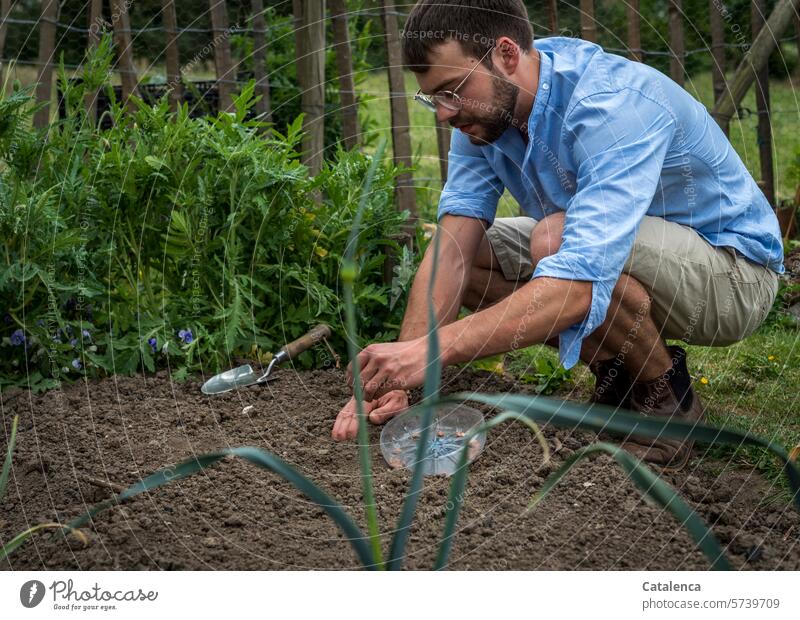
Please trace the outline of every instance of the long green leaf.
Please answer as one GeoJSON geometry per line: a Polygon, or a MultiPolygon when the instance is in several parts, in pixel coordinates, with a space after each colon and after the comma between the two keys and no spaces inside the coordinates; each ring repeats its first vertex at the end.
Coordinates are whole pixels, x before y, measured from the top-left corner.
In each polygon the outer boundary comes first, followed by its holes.
{"type": "Polygon", "coordinates": [[[58,523],[42,523],[26,530],[17,535],[10,541],[4,544],[0,549],[0,560],[5,559],[26,540],[35,533],[44,529],[50,529],[67,530],[84,544],[84,546],[88,544],[88,540],[85,534],[79,530],[68,527],[58,523]]]}
{"type": "Polygon", "coordinates": [[[795,504],[800,508],[800,473],[796,464],[791,461],[783,447],[750,433],[718,428],[693,422],[646,416],[630,411],[599,405],[580,404],[538,396],[507,394],[487,394],[463,392],[449,395],[439,402],[461,402],[468,400],[485,403],[502,409],[517,411],[540,423],[550,423],[560,427],[576,428],[598,432],[608,432],[624,436],[633,435],[655,438],[690,439],[709,444],[750,445],[765,448],[777,456],[781,461],[790,486],[795,504]]]}
{"type": "Polygon", "coordinates": [[[549,476],[529,506],[529,510],[535,507],[555,486],[576,463],[594,453],[603,452],[611,454],[635,485],[648,497],[670,511],[687,530],[711,564],[713,570],[728,570],[732,569],[723,550],[712,533],[695,511],[688,506],[674,489],[640,461],[618,446],[601,442],[583,448],[568,457],[559,469],[549,476]]]}
{"type": "Polygon", "coordinates": [[[131,486],[115,497],[94,507],[67,525],[71,528],[78,528],[87,522],[100,512],[123,501],[131,498],[145,491],[149,491],[200,472],[211,466],[221,459],[230,456],[241,458],[261,468],[274,472],[289,482],[327,513],[335,521],[353,547],[364,567],[372,569],[376,568],[370,548],[363,533],[347,514],[342,506],[315,484],[277,456],[254,447],[240,447],[222,450],[198,456],[184,461],[173,467],[167,467],[157,471],[131,486]]]}
{"type": "Polygon", "coordinates": [[[436,234],[434,240],[434,245],[432,266],[428,292],[428,327],[427,340],[428,346],[423,394],[420,436],[416,446],[415,463],[408,491],[405,497],[395,533],[392,540],[387,568],[391,570],[401,570],[407,543],[423,484],[425,462],[429,435],[434,413],[434,402],[438,397],[441,379],[441,365],[435,313],[433,302],[433,293],[437,270],[440,234],[436,234]]]}
{"type": "Polygon", "coordinates": [[[12,422],[12,427],[6,454],[2,470],[0,474],[0,502],[2,502],[6,489],[11,467],[13,454],[15,446],[18,423],[19,416],[15,415],[12,422]]]}
{"type": "Polygon", "coordinates": [[[383,559],[372,478],[368,440],[367,419],[363,406],[363,392],[358,361],[358,349],[353,289],[357,274],[355,254],[363,216],[376,170],[382,159],[387,139],[382,138],[373,156],[362,192],[358,208],[355,213],[346,248],[341,274],[344,290],[348,354],[351,361],[353,381],[358,423],[358,437],[359,459],[366,516],[374,564],[383,569],[383,559]]]}
{"type": "MultiPolygon", "coordinates": [[[[601,405],[578,404],[540,396],[500,394],[458,393],[441,397],[440,403],[458,403],[470,400],[487,404],[507,410],[493,419],[512,412],[540,423],[550,423],[556,426],[602,432],[606,431],[623,435],[635,434],[650,437],[664,437],[674,439],[689,438],[709,444],[755,445],[769,450],[784,462],[784,470],[792,490],[795,503],[800,507],[800,476],[796,465],[787,455],[783,448],[750,433],[721,429],[685,421],[660,419],[601,405]]],[[[435,566],[436,571],[446,566],[463,497],[468,469],[466,449],[462,449],[459,464],[453,476],[449,496],[450,509],[446,513],[444,530],[435,566]]]]}
{"type": "Polygon", "coordinates": [[[473,437],[482,432],[486,432],[498,425],[510,420],[522,422],[530,428],[538,440],[543,451],[543,464],[550,461],[550,449],[538,425],[523,414],[515,411],[506,411],[499,414],[479,427],[467,433],[464,438],[464,444],[460,452],[458,465],[453,475],[449,494],[444,527],[437,558],[433,570],[440,570],[446,567],[450,552],[452,548],[458,516],[463,502],[468,470],[468,448],[469,442],[473,437]]]}

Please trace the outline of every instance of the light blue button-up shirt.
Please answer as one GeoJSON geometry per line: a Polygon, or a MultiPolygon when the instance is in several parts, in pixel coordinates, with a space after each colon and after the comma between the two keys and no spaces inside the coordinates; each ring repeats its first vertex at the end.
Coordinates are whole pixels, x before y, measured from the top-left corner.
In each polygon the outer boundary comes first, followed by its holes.
{"type": "Polygon", "coordinates": [[[731,246],[750,259],[782,274],[783,249],[777,217],[734,149],[702,104],[658,70],[603,51],[600,46],[577,39],[554,37],[535,42],[541,59],[538,89],[528,123],[529,141],[526,145],[518,128],[511,127],[491,145],[475,146],[462,131],[453,130],[449,155],[448,178],[440,199],[438,215],[453,214],[483,219],[492,224],[504,187],[517,200],[525,214],[537,219],[561,210],[567,213],[559,252],[538,262],[532,278],[546,277],[593,282],[591,309],[584,320],[560,333],[560,362],[568,369],[578,361],[582,340],[604,322],[613,290],[631,250],[643,215],[657,216],[691,227],[714,246],[731,246]]]}

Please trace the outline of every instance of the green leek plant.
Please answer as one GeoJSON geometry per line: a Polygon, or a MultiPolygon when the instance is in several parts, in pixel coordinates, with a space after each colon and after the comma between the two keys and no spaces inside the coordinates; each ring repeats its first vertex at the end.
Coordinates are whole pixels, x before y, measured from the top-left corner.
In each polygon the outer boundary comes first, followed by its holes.
{"type": "MultiPolygon", "coordinates": [[[[508,421],[519,421],[532,429],[542,445],[545,458],[550,456],[538,425],[547,423],[562,427],[618,434],[693,440],[709,444],[751,445],[767,449],[781,460],[796,504],[800,508],[800,473],[783,448],[751,434],[677,421],[669,421],[646,417],[636,413],[557,400],[541,396],[502,394],[461,393],[445,396],[439,394],[441,372],[435,318],[430,293],[427,364],[422,402],[414,407],[423,409],[423,426],[410,483],[389,550],[388,559],[384,560],[377,517],[368,447],[367,419],[361,403],[362,389],[357,359],[356,324],[353,296],[353,283],[357,275],[356,249],[366,201],[385,148],[384,140],[379,145],[369,167],[350,234],[342,268],[345,297],[347,343],[352,366],[358,418],[358,443],[367,531],[366,535],[337,501],[287,463],[274,455],[253,447],[231,448],[195,457],[151,474],[110,500],[95,507],[69,524],[67,528],[79,528],[104,509],[137,495],[202,471],[227,456],[242,458],[287,480],[329,515],[343,532],[363,566],[368,569],[401,569],[423,482],[424,451],[435,406],[446,403],[472,401],[490,405],[503,411],[466,436],[458,467],[451,481],[443,532],[435,565],[436,570],[447,568],[468,475],[468,445],[470,437],[508,421]]],[[[533,510],[577,462],[599,452],[609,453],[644,495],[673,514],[689,533],[715,569],[731,568],[723,550],[703,521],[680,497],[675,490],[648,467],[617,446],[600,442],[576,451],[547,479],[529,507],[533,510]]],[[[432,291],[436,270],[435,261],[430,286],[432,291]]],[[[434,241],[434,252],[438,252],[438,235],[434,241]]]]}

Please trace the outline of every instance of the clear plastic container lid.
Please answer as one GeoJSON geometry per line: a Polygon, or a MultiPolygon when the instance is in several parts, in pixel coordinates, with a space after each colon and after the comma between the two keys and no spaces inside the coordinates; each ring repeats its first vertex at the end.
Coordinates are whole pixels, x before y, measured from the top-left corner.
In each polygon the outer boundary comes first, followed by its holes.
{"type": "MultiPolygon", "coordinates": [[[[465,405],[452,403],[437,406],[428,435],[427,444],[423,459],[424,475],[452,475],[457,467],[461,449],[470,430],[482,424],[484,419],[480,411],[465,405]]],[[[382,430],[380,441],[382,455],[391,467],[413,469],[416,459],[416,453],[422,430],[423,411],[416,410],[403,413],[391,419],[382,430]]],[[[485,432],[481,432],[470,439],[468,449],[468,461],[473,462],[484,448],[486,437],[485,432]]]]}

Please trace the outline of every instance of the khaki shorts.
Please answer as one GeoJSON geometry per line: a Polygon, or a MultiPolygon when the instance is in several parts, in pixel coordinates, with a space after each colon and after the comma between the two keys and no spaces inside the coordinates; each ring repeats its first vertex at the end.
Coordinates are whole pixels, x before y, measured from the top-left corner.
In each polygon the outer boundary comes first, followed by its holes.
{"type": "MultiPolygon", "coordinates": [[[[748,260],[732,248],[712,246],[691,228],[658,217],[644,216],[631,253],[622,270],[643,285],[652,299],[651,316],[665,338],[709,346],[725,346],[746,338],[763,322],[774,302],[778,288],[778,275],[771,269],[748,260]]],[[[529,280],[533,273],[529,239],[537,221],[528,217],[497,218],[486,234],[506,280],[529,280]]]]}

